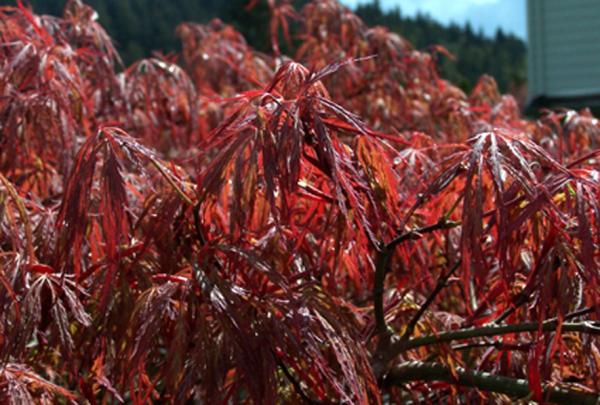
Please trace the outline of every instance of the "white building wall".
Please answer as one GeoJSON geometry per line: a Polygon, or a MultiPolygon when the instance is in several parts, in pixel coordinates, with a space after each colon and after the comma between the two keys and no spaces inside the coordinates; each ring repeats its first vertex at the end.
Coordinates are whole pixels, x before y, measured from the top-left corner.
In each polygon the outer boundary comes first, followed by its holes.
{"type": "Polygon", "coordinates": [[[600,94],[600,0],[528,0],[528,76],[529,98],[533,99],[539,96],[556,97],[580,97],[600,94]]]}

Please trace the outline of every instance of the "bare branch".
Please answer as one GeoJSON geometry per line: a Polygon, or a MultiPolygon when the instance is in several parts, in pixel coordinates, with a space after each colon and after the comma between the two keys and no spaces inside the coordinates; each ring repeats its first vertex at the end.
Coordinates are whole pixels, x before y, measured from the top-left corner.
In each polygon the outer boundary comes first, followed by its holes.
{"type": "MultiPolygon", "coordinates": [[[[443,343],[460,340],[484,337],[497,336],[514,333],[536,332],[539,328],[539,323],[535,322],[528,322],[526,323],[498,326],[489,326],[456,330],[435,335],[429,335],[405,341],[400,340],[394,343],[390,349],[390,354],[392,358],[403,352],[419,347],[443,343]]],[[[566,333],[571,332],[585,333],[593,335],[600,335],[600,325],[590,321],[577,323],[563,323],[561,327],[561,331],[566,333]]],[[[556,330],[558,325],[558,321],[552,320],[543,323],[541,329],[544,332],[552,332],[556,330]]]]}
{"type": "Polygon", "coordinates": [[[403,233],[395,238],[387,244],[383,246],[377,254],[373,295],[376,329],[377,334],[382,335],[387,332],[387,328],[383,305],[383,297],[385,280],[388,270],[389,261],[395,248],[404,241],[420,239],[425,234],[433,232],[438,230],[449,229],[459,226],[460,222],[449,221],[445,218],[441,218],[437,223],[403,233]]]}
{"type": "MultiPolygon", "coordinates": [[[[533,395],[527,380],[504,377],[485,372],[470,371],[460,368],[452,370],[448,367],[438,364],[430,364],[416,361],[404,363],[396,367],[386,376],[385,385],[390,386],[400,385],[412,381],[444,381],[449,383],[491,392],[508,395],[515,398],[527,397],[533,395]]],[[[561,404],[598,404],[600,396],[593,394],[575,390],[570,388],[553,386],[546,383],[543,389],[543,397],[545,401],[561,404]]]]}
{"type": "Polygon", "coordinates": [[[461,259],[446,273],[439,278],[435,288],[428,297],[426,301],[423,303],[410,321],[401,339],[406,341],[412,334],[417,324],[423,315],[429,307],[433,302],[437,296],[447,284],[448,279],[454,274],[461,264],[461,259]]]}

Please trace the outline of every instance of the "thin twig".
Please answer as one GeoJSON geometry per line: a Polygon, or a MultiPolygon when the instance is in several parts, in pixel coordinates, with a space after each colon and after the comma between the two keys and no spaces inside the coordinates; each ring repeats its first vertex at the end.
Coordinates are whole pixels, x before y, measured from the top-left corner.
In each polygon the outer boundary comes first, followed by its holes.
{"type": "Polygon", "coordinates": [[[306,404],[315,405],[323,405],[323,403],[312,399],[305,393],[300,384],[294,377],[282,361],[273,353],[275,359],[278,366],[294,388],[296,392],[306,404]]]}
{"type": "Polygon", "coordinates": [[[456,264],[445,274],[442,275],[438,280],[435,288],[409,322],[404,333],[401,338],[401,340],[407,340],[412,335],[417,324],[426,311],[433,302],[438,295],[444,288],[447,284],[448,279],[454,274],[461,264],[461,260],[458,260],[456,264]]]}
{"type": "Polygon", "coordinates": [[[567,320],[575,318],[589,314],[594,312],[600,309],[600,305],[595,305],[593,306],[587,307],[577,311],[565,315],[564,320],[567,320]]]}
{"type": "Polygon", "coordinates": [[[420,228],[414,229],[398,236],[388,243],[386,246],[390,250],[395,248],[398,245],[407,240],[416,240],[421,239],[424,234],[430,233],[438,230],[451,229],[461,225],[460,222],[445,220],[447,219],[443,218],[437,222],[437,223],[420,228]]]}
{"type": "Polygon", "coordinates": [[[387,244],[382,246],[376,257],[376,265],[374,281],[373,295],[376,330],[377,334],[384,335],[387,333],[387,327],[385,319],[385,314],[383,302],[383,298],[385,279],[389,269],[388,265],[394,249],[400,244],[408,240],[414,240],[419,239],[425,234],[433,232],[438,230],[449,229],[459,226],[460,222],[449,221],[445,218],[441,218],[437,223],[424,227],[411,230],[400,235],[395,238],[387,244]]]}
{"type": "Polygon", "coordinates": [[[480,348],[486,348],[493,347],[500,350],[517,351],[522,351],[527,350],[531,347],[532,343],[513,344],[509,344],[503,343],[499,341],[495,341],[491,342],[483,342],[469,343],[453,345],[452,350],[460,351],[473,349],[480,348]]]}
{"type": "MultiPolygon", "coordinates": [[[[564,316],[563,320],[567,320],[575,318],[586,315],[592,313],[598,309],[600,305],[596,305],[587,307],[577,311],[568,314],[564,316]]],[[[508,316],[507,313],[510,309],[516,309],[516,306],[513,306],[506,311],[497,319],[492,322],[492,324],[500,324],[508,316]]],[[[523,302],[524,304],[527,300],[525,297],[523,302]]],[[[552,318],[552,320],[558,320],[558,318],[552,318]]],[[[520,302],[519,300],[519,305],[523,305],[520,302]]]]}

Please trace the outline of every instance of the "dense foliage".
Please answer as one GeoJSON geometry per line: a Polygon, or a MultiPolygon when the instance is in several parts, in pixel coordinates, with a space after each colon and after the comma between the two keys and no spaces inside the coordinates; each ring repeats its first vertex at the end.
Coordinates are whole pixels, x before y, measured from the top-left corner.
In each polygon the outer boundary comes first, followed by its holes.
{"type": "MultiPolygon", "coordinates": [[[[127,64],[132,63],[141,58],[152,56],[154,51],[171,52],[179,48],[180,42],[175,34],[176,27],[183,21],[206,23],[217,17],[236,27],[253,47],[262,51],[270,49],[268,35],[264,29],[269,20],[269,10],[266,4],[261,3],[251,10],[245,9],[250,0],[91,0],[86,3],[98,13],[99,22],[112,38],[122,58],[127,64]]],[[[67,0],[27,0],[39,14],[61,15],[67,0]]],[[[14,5],[16,0],[0,0],[0,5],[14,5]]],[[[303,6],[307,0],[293,0],[296,6],[303,6]]]]}
{"type": "MultiPolygon", "coordinates": [[[[175,27],[182,21],[205,23],[216,17],[232,25],[243,34],[246,41],[255,49],[265,52],[270,50],[268,31],[264,29],[269,20],[269,12],[266,2],[259,2],[251,11],[245,7],[250,0],[89,0],[88,4],[98,12],[99,21],[113,39],[122,59],[128,64],[145,57],[149,57],[157,50],[167,53],[179,48],[179,42],[175,34],[175,27]]],[[[515,36],[498,31],[495,37],[489,38],[476,31],[468,24],[461,26],[454,24],[446,27],[422,15],[411,17],[401,15],[398,9],[384,11],[377,0],[370,3],[365,2],[357,7],[356,14],[369,25],[383,25],[408,39],[419,49],[425,49],[433,44],[440,44],[447,48],[455,57],[440,57],[439,67],[443,75],[462,89],[470,92],[481,75],[490,74],[496,79],[501,90],[522,96],[526,77],[526,51],[524,42],[515,36]]],[[[38,13],[61,15],[66,0],[28,0],[38,13]]],[[[299,10],[308,0],[292,0],[293,5],[299,10]]],[[[0,0],[0,5],[14,5],[16,0],[0,0]]],[[[292,22],[291,29],[298,26],[292,22]]]]}
{"type": "Polygon", "coordinates": [[[598,121],[586,111],[545,112],[538,122],[522,119],[513,97],[500,95],[492,77],[483,76],[469,96],[439,76],[435,60],[441,46],[424,53],[384,27],[369,27],[335,0],[317,0],[296,11],[288,1],[268,0],[273,53],[256,53],[233,28],[215,19],[205,26],[187,22],[176,29],[182,41],[182,68],[170,57],[142,59],[117,74],[118,55],[92,9],[77,0],[69,0],[62,17],[41,16],[24,7],[0,7],[0,403],[109,402],[300,403],[509,402],[518,398],[557,403],[596,403],[600,389],[600,273],[598,268],[600,235],[598,121]],[[278,55],[292,20],[300,26],[294,58],[278,55]]]}

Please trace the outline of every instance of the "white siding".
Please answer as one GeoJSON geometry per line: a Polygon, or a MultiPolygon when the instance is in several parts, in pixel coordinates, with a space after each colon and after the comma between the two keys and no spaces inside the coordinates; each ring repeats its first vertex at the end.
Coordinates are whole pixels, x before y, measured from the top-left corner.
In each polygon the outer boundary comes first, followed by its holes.
{"type": "Polygon", "coordinates": [[[600,94],[600,0],[528,0],[529,69],[528,76],[529,93],[530,99],[540,96],[557,97],[586,96],[600,94]]]}

